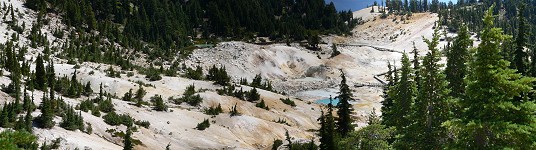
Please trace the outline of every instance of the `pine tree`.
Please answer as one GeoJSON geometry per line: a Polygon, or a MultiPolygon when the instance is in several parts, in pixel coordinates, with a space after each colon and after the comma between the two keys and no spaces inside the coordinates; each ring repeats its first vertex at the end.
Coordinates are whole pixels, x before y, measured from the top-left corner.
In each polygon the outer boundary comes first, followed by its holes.
{"type": "Polygon", "coordinates": [[[320,144],[319,146],[321,150],[333,150],[337,149],[337,142],[336,144],[337,133],[336,129],[335,120],[332,113],[333,111],[333,106],[331,103],[332,99],[330,96],[330,102],[328,105],[328,109],[326,114],[325,115],[323,110],[321,110],[321,117],[317,120],[321,122],[320,123],[321,127],[320,127],[318,135],[320,136],[320,144]]]}
{"type": "Polygon", "coordinates": [[[156,95],[152,97],[151,98],[151,102],[153,102],[154,110],[159,111],[167,111],[167,107],[164,102],[161,95],[156,95]]]}
{"type": "Polygon", "coordinates": [[[338,99],[339,97],[339,102],[337,105],[338,109],[337,114],[338,114],[337,123],[337,128],[339,133],[342,137],[346,137],[348,134],[354,130],[354,126],[352,125],[353,121],[351,117],[353,108],[349,101],[353,100],[353,95],[349,87],[346,83],[346,78],[345,73],[341,70],[340,70],[342,74],[341,75],[342,80],[341,81],[339,94],[338,99]]]}
{"type": "Polygon", "coordinates": [[[68,89],[68,93],[67,96],[75,98],[78,98],[80,96],[79,87],[78,82],[76,78],[77,78],[77,71],[75,70],[72,76],[70,81],[70,85],[68,89]]]}
{"type": "Polygon", "coordinates": [[[145,96],[146,92],[143,88],[143,86],[141,85],[138,86],[140,87],[136,92],[136,96],[134,98],[136,101],[136,106],[141,107],[141,106],[143,102],[143,97],[145,96]]]}
{"type": "Polygon", "coordinates": [[[38,55],[36,61],[35,75],[36,77],[36,88],[40,90],[45,90],[46,86],[47,79],[45,69],[43,60],[41,55],[38,55]]]}
{"type": "Polygon", "coordinates": [[[126,92],[122,98],[123,101],[132,101],[133,93],[132,89],[130,89],[127,93],[126,92]]]}
{"type": "Polygon", "coordinates": [[[29,107],[27,110],[27,112],[24,119],[24,127],[26,130],[27,131],[31,133],[32,133],[33,129],[33,116],[31,115],[32,109],[31,111],[29,107]]]}
{"type": "Polygon", "coordinates": [[[124,142],[123,140],[124,147],[123,145],[123,150],[132,150],[133,146],[132,140],[131,136],[132,132],[129,127],[128,129],[127,127],[126,135],[124,137],[124,142]]]}
{"type": "Polygon", "coordinates": [[[40,107],[41,111],[41,114],[36,118],[41,128],[48,128],[48,129],[52,128],[55,124],[54,120],[53,122],[54,115],[55,117],[52,101],[54,100],[50,100],[44,96],[43,95],[42,102],[40,107]]]}
{"type": "Polygon", "coordinates": [[[285,138],[288,143],[286,146],[289,150],[292,150],[292,143],[291,138],[287,129],[285,129],[285,137],[287,138],[285,138]]]}
{"type": "Polygon", "coordinates": [[[515,48],[513,61],[514,68],[517,69],[518,73],[520,73],[524,75],[526,75],[527,68],[526,64],[528,61],[528,56],[526,52],[525,51],[524,52],[527,41],[527,35],[526,31],[527,29],[527,25],[526,20],[524,16],[525,4],[521,4],[519,8],[518,15],[517,17],[519,21],[517,32],[517,36],[515,40],[515,48]]]}
{"type": "Polygon", "coordinates": [[[332,52],[330,58],[332,58],[340,54],[340,51],[338,51],[336,44],[332,44],[332,48],[331,46],[332,50],[332,52]]]}
{"type": "Polygon", "coordinates": [[[54,67],[53,62],[54,61],[50,60],[47,67],[47,80],[48,86],[50,87],[49,91],[50,99],[54,99],[55,91],[55,84],[56,80],[54,67]]]}
{"type": "Polygon", "coordinates": [[[432,40],[425,39],[425,41],[428,45],[429,50],[423,61],[423,67],[421,70],[421,87],[413,109],[413,113],[411,117],[414,122],[410,127],[407,135],[404,135],[409,138],[401,143],[402,146],[410,146],[411,149],[437,149],[442,147],[445,143],[447,136],[446,128],[442,127],[441,124],[449,119],[448,94],[449,91],[447,87],[448,83],[445,78],[445,76],[439,69],[443,66],[438,63],[440,60],[440,53],[436,46],[439,44],[439,28],[436,27],[432,40]]]}
{"type": "Polygon", "coordinates": [[[247,100],[251,102],[258,101],[260,98],[260,94],[258,93],[256,88],[254,88],[248,92],[247,93],[247,100]]]}
{"type": "Polygon", "coordinates": [[[448,80],[451,91],[450,95],[455,98],[462,98],[465,92],[465,84],[464,79],[467,73],[467,68],[466,64],[469,56],[469,52],[468,48],[472,46],[473,41],[471,40],[466,26],[462,26],[459,31],[458,35],[455,39],[453,44],[452,49],[447,52],[447,65],[445,69],[446,79],[448,80]]]}
{"type": "Polygon", "coordinates": [[[404,53],[402,59],[402,64],[400,80],[394,87],[395,93],[392,94],[393,104],[392,112],[391,112],[393,116],[391,118],[395,128],[398,131],[396,132],[402,136],[399,138],[405,138],[404,136],[409,132],[414,132],[407,128],[412,122],[410,114],[412,113],[411,108],[417,94],[416,83],[412,74],[413,72],[408,56],[404,53]]]}
{"type": "Polygon", "coordinates": [[[87,25],[90,30],[93,30],[97,28],[97,24],[94,12],[93,11],[92,7],[90,2],[86,0],[82,0],[83,4],[82,6],[85,11],[84,13],[86,18],[85,19],[87,25]]]}
{"type": "Polygon", "coordinates": [[[368,125],[352,133],[349,138],[343,139],[339,143],[340,146],[339,149],[352,149],[375,150],[383,150],[392,149],[390,143],[389,145],[389,141],[394,134],[394,128],[385,126],[381,122],[379,118],[375,113],[375,108],[367,118],[368,125]]]}
{"type": "Polygon", "coordinates": [[[413,48],[412,53],[414,54],[412,62],[413,64],[413,66],[414,74],[417,87],[415,88],[420,89],[420,80],[421,82],[420,74],[419,70],[421,69],[420,66],[420,59],[419,55],[418,50],[415,45],[415,42],[413,42],[413,48]]]}
{"type": "Polygon", "coordinates": [[[449,147],[455,149],[535,149],[534,140],[536,137],[536,128],[534,125],[536,106],[534,102],[523,99],[520,101],[514,101],[514,97],[530,91],[535,80],[534,78],[525,77],[513,70],[508,68],[509,62],[503,59],[500,54],[502,42],[510,37],[502,33],[502,29],[494,27],[494,19],[493,15],[494,5],[487,10],[483,21],[485,25],[481,34],[481,41],[472,60],[469,64],[470,71],[467,77],[467,81],[466,100],[460,102],[461,107],[465,108],[462,116],[446,123],[456,134],[457,139],[454,144],[449,147]]]}
{"type": "Polygon", "coordinates": [[[390,63],[388,63],[388,71],[385,75],[388,83],[384,86],[383,91],[383,96],[384,100],[380,103],[382,103],[381,113],[382,111],[382,115],[383,121],[382,119],[382,124],[389,126],[393,126],[395,125],[394,110],[393,102],[393,98],[396,94],[396,90],[395,86],[396,84],[393,78],[393,72],[392,67],[390,63]]]}
{"type": "Polygon", "coordinates": [[[93,92],[92,88],[91,87],[91,83],[88,81],[85,86],[84,89],[84,94],[82,95],[89,97],[93,92]]]}
{"type": "MultiPolygon", "coordinates": [[[[103,100],[104,100],[104,96],[103,85],[101,81],[99,88],[99,96],[97,100],[97,103],[103,100]]],[[[140,88],[142,88],[141,85],[140,88]]]]}

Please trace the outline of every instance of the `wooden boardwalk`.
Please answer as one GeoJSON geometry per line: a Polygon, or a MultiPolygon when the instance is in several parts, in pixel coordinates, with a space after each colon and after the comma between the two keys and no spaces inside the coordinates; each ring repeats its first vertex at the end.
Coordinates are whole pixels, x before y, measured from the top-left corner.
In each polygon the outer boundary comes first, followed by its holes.
{"type": "Polygon", "coordinates": [[[379,51],[391,52],[400,53],[402,54],[403,52],[398,51],[391,49],[379,47],[370,45],[362,44],[337,44],[337,46],[346,47],[369,47],[375,49],[379,51]]]}

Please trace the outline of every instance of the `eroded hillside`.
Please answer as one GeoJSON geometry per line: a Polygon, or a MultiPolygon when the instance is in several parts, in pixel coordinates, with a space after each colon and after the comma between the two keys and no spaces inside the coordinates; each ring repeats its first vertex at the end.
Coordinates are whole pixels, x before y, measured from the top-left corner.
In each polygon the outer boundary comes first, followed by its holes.
{"type": "MultiPolygon", "coordinates": [[[[103,91],[109,94],[116,113],[127,114],[136,120],[151,122],[148,128],[138,126],[138,131],[133,133],[133,138],[142,142],[134,148],[139,149],[164,149],[168,144],[174,149],[269,149],[275,139],[284,139],[287,129],[294,141],[304,142],[317,139],[315,131],[319,126],[317,120],[320,115],[320,105],[314,101],[336,95],[339,82],[340,70],[346,73],[349,80],[349,85],[353,86],[355,99],[354,106],[358,127],[364,126],[364,117],[374,108],[379,111],[382,90],[375,76],[387,72],[387,62],[398,62],[402,52],[411,50],[413,40],[422,53],[427,49],[421,39],[431,37],[433,24],[437,19],[436,15],[425,13],[417,13],[403,21],[389,17],[381,20],[378,13],[370,13],[369,8],[354,13],[354,17],[362,17],[366,22],[353,30],[353,35],[348,37],[330,36],[322,37],[324,44],[320,44],[321,50],[311,51],[297,44],[288,45],[284,44],[258,45],[241,42],[221,42],[214,47],[195,50],[189,58],[181,62],[189,67],[202,66],[205,75],[213,65],[225,68],[238,90],[251,91],[251,87],[244,85],[238,85],[240,79],[244,78],[250,81],[259,73],[263,79],[271,82],[276,93],[260,89],[256,89],[269,109],[255,107],[259,102],[252,102],[241,100],[235,97],[218,94],[218,90],[224,88],[209,81],[194,80],[182,77],[163,76],[161,80],[153,81],[148,80],[145,75],[135,70],[121,70],[121,66],[79,61],[73,64],[70,60],[55,56],[62,53],[61,48],[51,56],[56,77],[70,77],[76,73],[76,80],[82,83],[91,83],[92,95],[75,98],[69,98],[58,93],[54,96],[73,106],[79,105],[82,101],[99,97],[100,85],[103,91]],[[155,111],[151,105],[135,106],[135,102],[123,101],[122,97],[131,90],[137,91],[142,85],[147,93],[141,99],[147,103],[155,95],[161,95],[168,107],[168,111],[155,111]],[[203,100],[199,106],[192,106],[186,103],[176,104],[168,98],[180,98],[190,85],[195,85],[197,92],[203,100]],[[216,115],[207,115],[204,109],[221,105],[223,113],[216,115]],[[204,130],[195,129],[197,125],[206,119],[210,121],[210,127],[204,130]],[[342,54],[331,58],[332,44],[341,44],[336,47],[342,54]],[[293,107],[281,102],[288,97],[297,104],[293,107]],[[230,112],[234,106],[241,115],[231,117],[230,112]],[[120,74],[109,76],[109,68],[116,71],[120,74]],[[384,48],[396,51],[381,51],[377,48],[384,48]]],[[[50,129],[33,128],[33,132],[38,138],[39,143],[49,143],[59,137],[61,149],[121,149],[123,140],[119,134],[127,130],[125,125],[111,126],[101,118],[108,113],[103,113],[99,116],[92,115],[92,111],[78,111],[84,119],[84,123],[91,124],[93,131],[89,134],[79,131],[69,131],[57,125],[50,129]]],[[[32,44],[29,38],[32,22],[36,22],[36,12],[23,6],[22,0],[1,1],[13,6],[18,26],[26,25],[25,30],[19,34],[5,22],[0,23],[0,44],[11,40],[15,41],[15,51],[32,44]],[[19,35],[18,40],[13,40],[12,35],[19,35]]],[[[51,14],[46,15],[51,22],[40,29],[51,46],[61,46],[68,42],[69,35],[60,37],[52,36],[57,29],[68,34],[73,31],[61,23],[61,17],[51,14]]],[[[31,63],[30,68],[34,70],[37,56],[44,53],[45,46],[38,46],[25,52],[23,57],[31,63]]],[[[37,90],[30,91],[24,88],[23,92],[31,94],[35,104],[39,105],[48,93],[37,90]]],[[[3,75],[0,79],[0,84],[7,86],[11,83],[9,70],[3,70],[3,75]]],[[[6,92],[0,92],[0,103],[15,101],[6,92]]],[[[140,66],[148,66],[145,55],[141,55],[139,59],[132,61],[140,66]]],[[[35,118],[41,114],[40,108],[31,114],[35,118]]],[[[57,116],[53,119],[57,123],[61,122],[62,117],[57,116]]],[[[115,45],[118,49],[123,47],[115,45]]]]}

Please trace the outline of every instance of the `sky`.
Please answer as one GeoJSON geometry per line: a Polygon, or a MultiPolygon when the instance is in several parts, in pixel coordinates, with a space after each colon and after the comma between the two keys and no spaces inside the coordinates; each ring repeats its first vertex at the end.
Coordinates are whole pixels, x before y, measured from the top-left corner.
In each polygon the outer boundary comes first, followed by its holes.
{"type": "MultiPolygon", "coordinates": [[[[374,1],[376,1],[381,4],[381,0],[325,0],[327,4],[328,3],[333,1],[337,9],[337,10],[341,11],[342,10],[349,10],[351,9],[353,11],[359,10],[364,8],[368,5],[372,5],[374,1]]],[[[450,0],[440,0],[438,1],[445,2],[449,2],[450,0]]],[[[455,4],[457,1],[458,0],[452,0],[455,4]]],[[[430,1],[432,0],[428,0],[430,1]]]]}

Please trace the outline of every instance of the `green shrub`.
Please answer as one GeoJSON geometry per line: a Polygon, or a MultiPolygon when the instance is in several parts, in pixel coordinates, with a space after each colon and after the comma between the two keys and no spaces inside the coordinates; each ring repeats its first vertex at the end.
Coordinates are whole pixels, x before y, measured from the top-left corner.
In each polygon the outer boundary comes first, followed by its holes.
{"type": "Polygon", "coordinates": [[[261,108],[267,110],[269,110],[269,107],[266,105],[264,100],[262,100],[254,106],[257,106],[255,107],[261,108]]]}
{"type": "Polygon", "coordinates": [[[216,107],[210,107],[207,109],[204,110],[205,114],[210,115],[218,115],[218,114],[223,112],[223,110],[221,106],[221,104],[217,104],[219,105],[216,107]]]}
{"type": "Polygon", "coordinates": [[[289,105],[293,107],[294,107],[297,105],[293,102],[295,101],[290,100],[290,98],[284,98],[286,99],[281,98],[280,100],[285,104],[289,105]]]}
{"type": "Polygon", "coordinates": [[[198,124],[197,125],[196,129],[199,130],[205,130],[205,129],[210,127],[210,123],[208,119],[205,119],[204,121],[198,124]]]}
{"type": "Polygon", "coordinates": [[[145,121],[143,121],[137,120],[136,119],[135,124],[146,128],[149,128],[150,124],[150,122],[148,121],[143,120],[145,121]]]}

